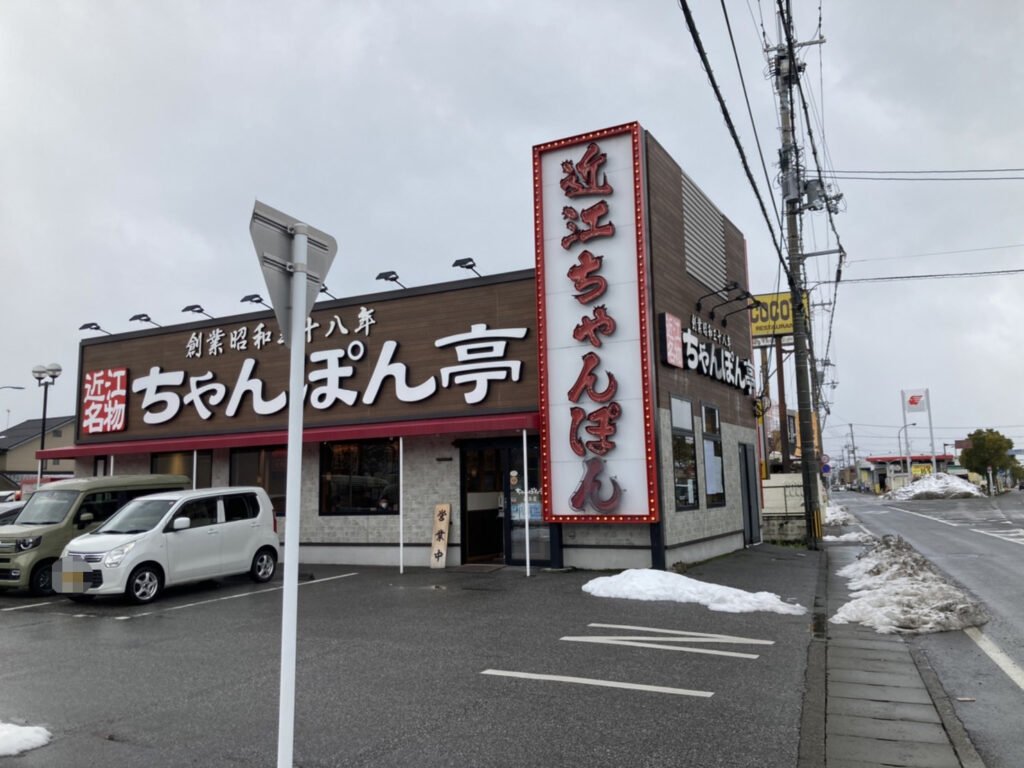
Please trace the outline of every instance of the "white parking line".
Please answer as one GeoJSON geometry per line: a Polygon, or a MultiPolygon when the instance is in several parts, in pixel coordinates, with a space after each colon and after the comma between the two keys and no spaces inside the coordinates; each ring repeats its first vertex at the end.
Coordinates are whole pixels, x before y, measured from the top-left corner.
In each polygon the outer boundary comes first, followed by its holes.
{"type": "MultiPolygon", "coordinates": [[[[756,654],[713,650],[714,649],[667,645],[641,640],[637,635],[629,638],[622,638],[599,636],[566,636],[559,639],[565,641],[626,646],[677,651],[700,654],[715,655],[739,658],[756,659],[760,657],[756,654]]],[[[690,638],[656,638],[652,637],[651,640],[658,639],[669,642],[689,642],[690,638]]]]}
{"type": "Polygon", "coordinates": [[[1018,666],[991,640],[987,637],[976,627],[969,627],[963,630],[995,664],[1006,673],[1009,678],[1020,688],[1024,690],[1024,671],[1018,666]]]}
{"type": "Polygon", "coordinates": [[[7,612],[21,610],[38,607],[54,604],[59,601],[48,601],[50,602],[37,603],[17,606],[0,609],[0,612],[7,612]]]}
{"type": "Polygon", "coordinates": [[[557,682],[632,690],[707,698],[713,696],[713,692],[640,684],[577,677],[487,669],[480,674],[535,680],[557,682]]]}
{"type": "MultiPolygon", "coordinates": [[[[266,589],[209,599],[181,605],[173,606],[159,610],[151,611],[124,616],[114,617],[120,620],[142,617],[224,601],[283,590],[283,585],[266,589]]],[[[357,575],[356,571],[331,577],[319,578],[311,581],[301,582],[297,586],[303,586],[346,578],[357,575]]]]}
{"type": "Polygon", "coordinates": [[[639,635],[587,636],[567,636],[559,638],[565,641],[637,647],[740,658],[757,659],[758,655],[754,654],[694,647],[683,645],[692,643],[756,645],[773,645],[774,641],[756,639],[725,635],[637,626],[596,623],[590,623],[588,627],[630,630],[654,634],[639,635]]]}
{"type": "Polygon", "coordinates": [[[663,629],[629,625],[623,625],[599,623],[589,623],[588,627],[618,629],[657,633],[680,636],[692,641],[713,642],[721,642],[741,644],[768,645],[774,645],[775,641],[748,638],[718,634],[711,634],[692,631],[663,629]]]}

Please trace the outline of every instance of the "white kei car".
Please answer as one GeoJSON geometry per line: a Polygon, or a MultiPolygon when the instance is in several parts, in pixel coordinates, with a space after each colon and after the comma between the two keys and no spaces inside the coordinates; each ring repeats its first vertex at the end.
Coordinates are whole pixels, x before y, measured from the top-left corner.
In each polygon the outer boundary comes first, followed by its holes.
{"type": "Polygon", "coordinates": [[[53,588],[76,602],[97,596],[123,594],[135,603],[149,603],[167,586],[248,572],[257,583],[272,579],[280,555],[275,513],[267,493],[260,487],[225,487],[160,493],[139,497],[127,503],[101,526],[70,541],[53,567],[53,588]]]}

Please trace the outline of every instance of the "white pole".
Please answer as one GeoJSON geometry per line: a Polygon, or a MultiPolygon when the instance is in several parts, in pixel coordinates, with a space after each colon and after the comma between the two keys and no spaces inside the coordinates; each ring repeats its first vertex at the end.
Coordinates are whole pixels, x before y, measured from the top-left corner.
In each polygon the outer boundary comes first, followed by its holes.
{"type": "Polygon", "coordinates": [[[193,489],[197,489],[197,458],[198,452],[194,448],[193,452],[192,473],[193,489]]]}
{"type": "Polygon", "coordinates": [[[114,474],[114,456],[112,453],[110,456],[110,466],[109,473],[112,477],[114,474]]]}
{"type": "Polygon", "coordinates": [[[530,516],[529,493],[528,453],[527,442],[527,432],[524,428],[522,432],[523,448],[523,480],[524,502],[525,536],[526,577],[530,577],[530,516]]]}
{"type": "Polygon", "coordinates": [[[399,436],[399,497],[398,501],[399,505],[399,564],[400,574],[404,574],[404,508],[405,504],[404,497],[404,438],[399,436]]]}
{"type": "Polygon", "coordinates": [[[910,442],[909,431],[907,431],[908,425],[906,419],[906,395],[904,390],[901,390],[901,410],[906,441],[907,476],[906,480],[908,487],[912,481],[912,476],[910,442]]]}
{"type": "Polygon", "coordinates": [[[935,451],[935,445],[931,411],[930,390],[926,388],[925,393],[925,397],[927,405],[931,453],[932,475],[937,474],[937,465],[935,451]]]}
{"type": "Polygon", "coordinates": [[[282,613],[279,724],[277,768],[293,768],[297,606],[298,551],[301,493],[304,357],[307,279],[307,254],[308,230],[306,224],[298,223],[293,226],[292,239],[291,307],[290,362],[288,398],[288,424],[284,574],[282,613]]]}

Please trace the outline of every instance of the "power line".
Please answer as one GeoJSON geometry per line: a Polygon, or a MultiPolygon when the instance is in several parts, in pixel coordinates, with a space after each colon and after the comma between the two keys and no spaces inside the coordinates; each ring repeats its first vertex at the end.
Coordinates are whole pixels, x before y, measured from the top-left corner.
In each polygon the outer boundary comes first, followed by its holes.
{"type": "MultiPolygon", "coordinates": [[[[678,0],[680,7],[684,14],[691,37],[719,104],[724,119],[740,157],[746,176],[757,199],[764,219],[772,236],[772,242],[779,261],[785,269],[785,261],[764,202],[755,182],[740,140],[704,49],[692,15],[686,0],[678,0]]],[[[793,290],[792,277],[787,272],[788,282],[793,290]]]]}
{"type": "MultiPolygon", "coordinates": [[[[844,284],[861,283],[893,282],[932,279],[947,279],[981,277],[1007,275],[1024,273],[1024,269],[1012,269],[1008,270],[1001,270],[955,273],[942,273],[918,275],[900,275],[883,277],[849,278],[844,279],[844,284]]],[[[829,284],[834,281],[822,281],[818,284],[829,284]]]]}
{"type": "Polygon", "coordinates": [[[970,173],[1009,173],[1024,172],[1024,168],[988,168],[986,169],[944,169],[922,170],[833,170],[832,173],[839,174],[947,174],[970,173]]]}
{"type": "Polygon", "coordinates": [[[1024,180],[1024,176],[965,176],[961,177],[955,176],[928,176],[906,177],[843,175],[835,172],[824,174],[827,178],[839,180],[868,181],[886,181],[909,182],[932,181],[953,181],[957,182],[970,181],[997,181],[1024,180]]]}
{"type": "MultiPolygon", "coordinates": [[[[737,50],[726,6],[725,0],[720,0],[722,10],[740,81],[749,118],[767,187],[771,196],[771,182],[755,122],[737,50]]],[[[771,200],[777,223],[781,232],[782,226],[781,215],[773,194],[771,200]]]]}
{"type": "Polygon", "coordinates": [[[897,256],[882,257],[855,259],[847,260],[847,263],[856,263],[870,261],[889,260],[893,260],[905,258],[914,258],[947,255],[952,255],[1018,248],[1024,247],[1024,243],[985,247],[934,252],[930,252],[897,256]]]}

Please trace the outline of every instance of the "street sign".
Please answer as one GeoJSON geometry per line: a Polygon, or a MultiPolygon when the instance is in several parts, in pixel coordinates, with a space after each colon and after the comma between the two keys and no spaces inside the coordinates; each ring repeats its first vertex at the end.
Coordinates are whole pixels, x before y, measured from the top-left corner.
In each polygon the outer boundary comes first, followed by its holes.
{"type": "Polygon", "coordinates": [[[269,303],[273,308],[286,345],[290,346],[291,332],[291,275],[295,270],[292,253],[292,242],[297,226],[308,234],[306,274],[307,285],[306,296],[306,305],[299,314],[303,318],[307,317],[325,280],[337,250],[336,240],[331,236],[256,200],[250,223],[250,232],[264,276],[269,296],[269,303]]]}
{"type": "Polygon", "coordinates": [[[821,463],[826,464],[830,463],[830,456],[827,454],[821,454],[820,459],[821,463]]]}
{"type": "Polygon", "coordinates": [[[826,463],[822,465],[821,470],[823,474],[828,474],[831,472],[831,468],[830,464],[826,463]]]}
{"type": "Polygon", "coordinates": [[[303,395],[305,350],[305,327],[308,316],[333,261],[337,248],[334,238],[256,200],[250,223],[250,232],[267,286],[271,303],[289,353],[288,424],[285,509],[284,572],[281,617],[281,653],[277,768],[292,768],[293,764],[297,622],[297,593],[302,472],[303,395]]]}

